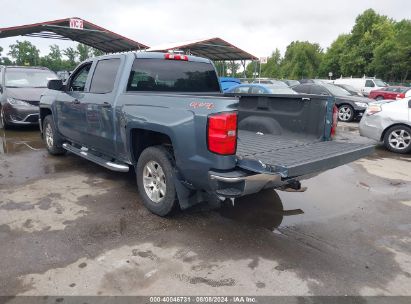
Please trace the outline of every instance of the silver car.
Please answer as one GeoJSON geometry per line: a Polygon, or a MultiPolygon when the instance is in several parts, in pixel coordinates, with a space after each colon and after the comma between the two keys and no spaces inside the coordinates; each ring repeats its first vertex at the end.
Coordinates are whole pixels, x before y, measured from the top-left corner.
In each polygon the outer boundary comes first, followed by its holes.
{"type": "Polygon", "coordinates": [[[359,128],[361,135],[384,143],[384,144],[388,150],[399,153],[407,153],[411,152],[411,97],[399,100],[387,100],[371,103],[367,109],[360,123],[359,128]]]}

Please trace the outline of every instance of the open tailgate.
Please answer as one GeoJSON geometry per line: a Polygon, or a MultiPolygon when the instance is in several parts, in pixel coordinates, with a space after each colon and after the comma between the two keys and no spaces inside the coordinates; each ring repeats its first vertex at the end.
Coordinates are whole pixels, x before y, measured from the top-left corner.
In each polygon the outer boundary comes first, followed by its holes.
{"type": "Polygon", "coordinates": [[[302,139],[288,139],[285,137],[267,134],[263,135],[259,135],[254,132],[246,131],[239,131],[237,153],[239,167],[255,172],[266,173],[275,173],[279,174],[284,178],[288,178],[312,174],[331,169],[356,160],[366,156],[372,153],[374,149],[374,145],[369,145],[331,141],[319,141],[315,142],[302,139]]]}

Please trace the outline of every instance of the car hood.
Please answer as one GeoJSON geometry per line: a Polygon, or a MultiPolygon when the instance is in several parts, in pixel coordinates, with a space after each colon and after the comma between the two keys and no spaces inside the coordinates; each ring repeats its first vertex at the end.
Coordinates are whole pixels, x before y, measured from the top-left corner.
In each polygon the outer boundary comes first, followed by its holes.
{"type": "Polygon", "coordinates": [[[35,102],[40,100],[40,96],[45,92],[46,88],[11,88],[7,87],[6,89],[7,93],[7,97],[9,97],[25,101],[31,101],[35,102]]]}
{"type": "Polygon", "coordinates": [[[344,101],[359,102],[368,103],[375,101],[371,99],[366,97],[354,96],[336,96],[336,101],[344,101]]]}

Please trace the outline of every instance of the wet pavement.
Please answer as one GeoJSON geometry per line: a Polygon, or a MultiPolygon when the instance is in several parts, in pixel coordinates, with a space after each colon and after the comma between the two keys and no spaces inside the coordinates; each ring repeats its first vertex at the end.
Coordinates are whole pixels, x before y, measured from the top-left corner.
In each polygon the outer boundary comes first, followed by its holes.
{"type": "MultiPolygon", "coordinates": [[[[411,295],[411,155],[397,155],[377,146],[375,155],[326,172],[303,182],[308,189],[304,194],[270,190],[236,200],[234,205],[227,203],[217,210],[210,210],[207,205],[200,205],[183,212],[177,212],[168,218],[161,218],[151,214],[143,207],[139,199],[133,174],[114,173],[73,155],[54,157],[48,155],[36,129],[17,129],[0,133],[0,295],[269,295],[411,295]]],[[[357,123],[339,125],[338,141],[364,141],[358,136],[357,123]]]]}

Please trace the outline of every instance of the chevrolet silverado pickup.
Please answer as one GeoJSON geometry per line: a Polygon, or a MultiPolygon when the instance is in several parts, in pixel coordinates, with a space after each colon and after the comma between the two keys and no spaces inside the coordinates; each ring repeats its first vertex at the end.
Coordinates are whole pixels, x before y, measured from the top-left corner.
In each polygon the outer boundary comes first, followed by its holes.
{"type": "Polygon", "coordinates": [[[145,206],[152,212],[161,216],[169,214],[175,206],[185,209],[199,202],[219,202],[258,192],[267,188],[288,188],[299,189],[301,180],[368,155],[374,150],[372,146],[331,141],[338,120],[333,98],[329,96],[303,95],[223,95],[214,66],[209,59],[179,54],[147,52],[131,52],[103,56],[89,59],[79,65],[64,84],[59,80],[50,80],[46,91],[40,99],[40,124],[43,137],[50,155],[63,154],[68,151],[112,170],[126,172],[134,168],[139,194],[145,206]]]}

